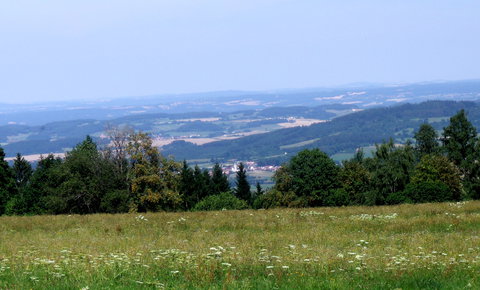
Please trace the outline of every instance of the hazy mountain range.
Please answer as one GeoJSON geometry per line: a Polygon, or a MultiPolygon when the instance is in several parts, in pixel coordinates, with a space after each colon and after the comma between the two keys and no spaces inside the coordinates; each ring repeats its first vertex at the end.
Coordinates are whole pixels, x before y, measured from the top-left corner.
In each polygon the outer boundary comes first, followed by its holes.
{"type": "Polygon", "coordinates": [[[480,80],[465,81],[387,85],[355,85],[338,88],[288,89],[265,92],[251,92],[233,91],[175,95],[165,95],[125,98],[92,102],[64,102],[20,105],[4,104],[0,106],[0,143],[10,157],[17,152],[24,154],[37,154],[69,150],[88,134],[94,136],[101,143],[106,141],[101,138],[106,124],[123,125],[150,132],[158,139],[158,145],[165,145],[164,150],[181,158],[268,158],[295,151],[305,147],[319,146],[331,154],[350,152],[352,147],[367,145],[393,134],[400,139],[410,137],[416,123],[409,123],[407,128],[378,130],[378,138],[371,136],[377,130],[364,124],[386,128],[393,111],[366,110],[373,108],[389,107],[399,111],[396,122],[413,111],[417,113],[409,119],[448,118],[456,109],[464,107],[472,111],[473,116],[477,107],[475,103],[451,103],[437,104],[437,111],[428,111],[431,104],[415,107],[397,107],[405,103],[419,103],[429,100],[464,100],[475,101],[480,99],[480,80]],[[352,136],[352,134],[365,134],[363,139],[352,136]],[[344,129],[338,130],[341,123],[349,124],[344,129]],[[276,147],[265,146],[268,143],[276,143],[276,147]],[[333,119],[333,122],[319,123],[333,119]]]}

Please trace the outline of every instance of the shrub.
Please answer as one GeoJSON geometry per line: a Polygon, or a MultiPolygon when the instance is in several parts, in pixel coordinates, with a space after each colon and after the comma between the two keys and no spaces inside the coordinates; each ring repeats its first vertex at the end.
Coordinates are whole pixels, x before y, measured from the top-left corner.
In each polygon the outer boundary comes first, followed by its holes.
{"type": "Polygon", "coordinates": [[[404,191],[399,191],[401,192],[396,192],[391,194],[387,196],[386,200],[386,204],[393,205],[405,203],[412,203],[412,199],[411,201],[410,198],[406,196],[406,192],[404,191]]]}
{"type": "Polygon", "coordinates": [[[196,211],[200,211],[221,210],[225,209],[230,210],[237,210],[246,209],[249,207],[245,201],[239,199],[229,192],[225,192],[217,195],[213,195],[206,197],[196,204],[193,210],[196,211]]]}
{"type": "Polygon", "coordinates": [[[126,190],[114,190],[116,191],[109,192],[102,198],[101,205],[101,211],[108,213],[119,213],[128,212],[129,208],[130,198],[129,192],[126,190]]]}
{"type": "Polygon", "coordinates": [[[264,209],[280,207],[295,207],[295,201],[298,197],[292,191],[282,192],[273,188],[266,193],[258,196],[253,203],[253,207],[256,209],[264,209]]]}
{"type": "Polygon", "coordinates": [[[417,203],[430,202],[441,202],[454,200],[453,194],[449,187],[442,182],[438,181],[427,181],[425,182],[411,183],[407,185],[406,189],[404,190],[404,194],[405,198],[409,199],[413,202],[417,203]]]}
{"type": "Polygon", "coordinates": [[[337,189],[329,190],[328,195],[325,199],[325,205],[328,206],[342,206],[349,205],[351,201],[350,199],[349,201],[349,195],[345,189],[341,188],[337,189]]]}

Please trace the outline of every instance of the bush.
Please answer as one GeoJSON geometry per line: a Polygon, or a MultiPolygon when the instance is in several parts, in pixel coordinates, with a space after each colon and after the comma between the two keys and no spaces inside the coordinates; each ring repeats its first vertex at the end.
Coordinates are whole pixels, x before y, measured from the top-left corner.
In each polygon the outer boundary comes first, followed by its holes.
{"type": "Polygon", "coordinates": [[[455,200],[453,194],[451,190],[448,186],[443,183],[439,181],[425,181],[427,182],[412,183],[408,184],[404,192],[405,198],[409,199],[413,202],[417,203],[432,202],[442,202],[455,200]]]}
{"type": "Polygon", "coordinates": [[[296,202],[295,202],[298,197],[292,191],[288,191],[285,193],[275,189],[271,189],[266,193],[259,196],[254,200],[253,207],[256,209],[264,209],[280,207],[296,207],[296,202]]]}
{"type": "Polygon", "coordinates": [[[412,199],[411,201],[410,198],[406,196],[406,192],[404,191],[399,191],[401,192],[396,192],[391,194],[387,196],[386,200],[386,204],[393,205],[405,203],[412,203],[412,199]]]}
{"type": "Polygon", "coordinates": [[[100,207],[102,212],[111,213],[121,213],[128,212],[129,208],[130,200],[130,196],[128,190],[116,190],[106,194],[102,199],[100,207]]]}
{"type": "Polygon", "coordinates": [[[239,199],[229,192],[225,192],[217,195],[213,195],[206,197],[196,204],[193,210],[196,211],[200,211],[221,210],[225,209],[230,210],[237,210],[246,209],[249,207],[245,201],[239,199]]]}
{"type": "Polygon", "coordinates": [[[350,202],[348,194],[346,190],[342,188],[338,188],[340,189],[334,189],[329,191],[324,203],[325,203],[326,206],[344,206],[349,205],[350,202]]]}
{"type": "Polygon", "coordinates": [[[22,196],[18,195],[9,200],[6,205],[5,208],[5,214],[8,215],[22,215],[28,213],[28,206],[25,200],[22,196]]]}

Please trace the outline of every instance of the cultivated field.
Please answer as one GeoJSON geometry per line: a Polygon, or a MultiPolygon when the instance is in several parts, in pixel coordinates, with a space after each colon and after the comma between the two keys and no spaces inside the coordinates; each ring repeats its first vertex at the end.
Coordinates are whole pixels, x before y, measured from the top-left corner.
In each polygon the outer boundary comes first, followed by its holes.
{"type": "Polygon", "coordinates": [[[362,207],[228,211],[217,212],[66,216],[0,217],[0,289],[53,289],[210,288],[374,288],[383,289],[438,288],[461,289],[467,287],[480,289],[480,202],[469,202],[383,207],[362,207]]]}

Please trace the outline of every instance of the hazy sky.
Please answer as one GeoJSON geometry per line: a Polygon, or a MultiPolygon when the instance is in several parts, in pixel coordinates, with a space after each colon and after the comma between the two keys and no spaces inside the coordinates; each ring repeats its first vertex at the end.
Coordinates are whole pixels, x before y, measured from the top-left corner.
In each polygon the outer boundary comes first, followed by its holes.
{"type": "Polygon", "coordinates": [[[404,0],[398,1],[340,0],[336,1],[308,0],[170,0],[85,0],[67,1],[42,0],[30,1],[16,0],[0,2],[0,102],[22,102],[55,100],[109,98],[126,96],[236,89],[251,90],[328,86],[356,82],[401,82],[468,79],[480,78],[480,0],[404,0]]]}

